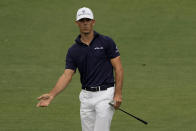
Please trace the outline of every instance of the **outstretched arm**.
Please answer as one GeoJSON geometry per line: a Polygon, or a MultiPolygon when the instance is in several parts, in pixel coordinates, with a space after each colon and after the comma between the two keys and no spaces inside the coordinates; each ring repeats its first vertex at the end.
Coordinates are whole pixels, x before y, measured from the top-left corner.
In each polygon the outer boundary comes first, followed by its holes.
{"type": "Polygon", "coordinates": [[[122,95],[123,79],[123,70],[120,58],[120,56],[119,56],[117,57],[116,57],[112,59],[111,60],[112,66],[114,67],[115,73],[115,91],[113,101],[114,99],[114,105],[115,109],[119,108],[122,102],[122,95]]]}
{"type": "Polygon", "coordinates": [[[37,107],[47,107],[51,102],[54,98],[54,97],[64,90],[70,82],[74,73],[74,70],[69,69],[65,69],[64,73],[61,76],[57,82],[55,86],[48,94],[44,94],[37,98],[39,100],[40,100],[38,104],[37,103],[37,107]]]}

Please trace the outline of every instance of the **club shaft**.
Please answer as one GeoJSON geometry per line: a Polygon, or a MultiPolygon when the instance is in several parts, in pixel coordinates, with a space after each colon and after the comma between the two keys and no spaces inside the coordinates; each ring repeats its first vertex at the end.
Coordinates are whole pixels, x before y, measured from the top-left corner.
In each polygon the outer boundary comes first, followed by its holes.
{"type": "Polygon", "coordinates": [[[131,114],[127,112],[120,108],[117,109],[133,117],[141,122],[145,124],[149,124],[147,122],[131,114]]]}

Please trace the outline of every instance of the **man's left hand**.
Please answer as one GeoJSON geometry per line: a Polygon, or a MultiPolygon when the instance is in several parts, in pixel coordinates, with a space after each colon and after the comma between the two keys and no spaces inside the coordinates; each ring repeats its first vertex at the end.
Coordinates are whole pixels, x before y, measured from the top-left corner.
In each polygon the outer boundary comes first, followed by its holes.
{"type": "Polygon", "coordinates": [[[114,108],[117,109],[119,108],[122,102],[122,95],[115,94],[114,97],[113,101],[114,99],[114,108]]]}

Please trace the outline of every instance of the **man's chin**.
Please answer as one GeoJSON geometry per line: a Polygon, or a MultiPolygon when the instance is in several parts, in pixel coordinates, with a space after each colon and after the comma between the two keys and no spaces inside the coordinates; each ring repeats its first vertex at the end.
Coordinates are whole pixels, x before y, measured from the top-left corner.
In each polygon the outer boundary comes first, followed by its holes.
{"type": "Polygon", "coordinates": [[[90,34],[90,31],[83,31],[82,33],[86,35],[90,34]]]}

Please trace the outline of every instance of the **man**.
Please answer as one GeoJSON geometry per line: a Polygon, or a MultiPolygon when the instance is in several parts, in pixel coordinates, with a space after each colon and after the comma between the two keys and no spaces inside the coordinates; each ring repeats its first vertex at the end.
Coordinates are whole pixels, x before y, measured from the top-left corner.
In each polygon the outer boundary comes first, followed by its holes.
{"type": "Polygon", "coordinates": [[[80,74],[80,78],[82,86],[82,90],[80,94],[80,103],[81,101],[80,110],[81,121],[82,127],[82,131],[109,131],[112,118],[114,111],[113,107],[109,105],[110,101],[114,103],[114,108],[117,109],[121,105],[122,99],[123,70],[120,58],[119,52],[114,42],[111,38],[102,35],[94,31],[93,27],[95,24],[94,16],[90,8],[82,7],[77,12],[76,19],[76,23],[80,30],[80,35],[76,38],[75,43],[68,51],[66,57],[66,66],[64,72],[57,82],[55,86],[48,94],[44,94],[37,99],[41,101],[37,105],[37,107],[47,107],[51,102],[55,96],[65,89],[71,80],[78,67],[80,74]],[[113,68],[115,71],[115,81],[113,74],[113,68]]]}

